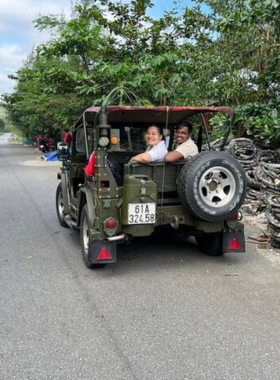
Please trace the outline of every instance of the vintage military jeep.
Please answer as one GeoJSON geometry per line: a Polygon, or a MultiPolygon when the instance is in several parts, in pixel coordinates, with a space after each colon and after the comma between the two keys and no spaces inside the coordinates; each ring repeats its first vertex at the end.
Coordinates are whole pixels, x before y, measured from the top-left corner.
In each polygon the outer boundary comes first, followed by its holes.
{"type": "Polygon", "coordinates": [[[116,245],[120,242],[130,241],[134,237],[145,237],[168,227],[187,236],[194,236],[200,249],[207,254],[215,256],[232,251],[245,252],[244,226],[241,222],[240,207],[243,203],[246,191],[246,178],[242,167],[236,159],[226,153],[212,149],[209,138],[210,133],[207,115],[214,116],[218,111],[233,116],[233,109],[219,107],[172,107],[104,106],[87,108],[73,126],[73,140],[71,152],[64,143],[58,143],[58,156],[63,162],[62,170],[58,174],[59,183],[56,194],[56,208],[59,221],[62,226],[80,230],[82,254],[86,267],[97,268],[116,261],[116,245]],[[174,163],[156,162],[147,164],[129,163],[130,157],[146,150],[145,135],[146,128],[153,122],[163,126],[167,146],[170,151],[174,145],[176,124],[187,119],[195,124],[197,142],[200,153],[191,158],[174,163]],[[96,160],[94,177],[87,176],[84,171],[93,150],[95,152],[96,160]],[[204,152],[200,149],[204,141],[204,152]]]}

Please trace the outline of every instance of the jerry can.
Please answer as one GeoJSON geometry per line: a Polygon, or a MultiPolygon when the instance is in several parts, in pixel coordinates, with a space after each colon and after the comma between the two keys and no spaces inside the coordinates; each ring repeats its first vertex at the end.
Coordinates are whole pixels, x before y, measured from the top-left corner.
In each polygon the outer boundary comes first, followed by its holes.
{"type": "Polygon", "coordinates": [[[124,179],[123,194],[123,201],[121,211],[121,221],[125,228],[125,232],[134,236],[149,236],[154,230],[154,226],[156,223],[157,199],[157,183],[152,180],[147,176],[139,174],[127,174],[124,179]]]}

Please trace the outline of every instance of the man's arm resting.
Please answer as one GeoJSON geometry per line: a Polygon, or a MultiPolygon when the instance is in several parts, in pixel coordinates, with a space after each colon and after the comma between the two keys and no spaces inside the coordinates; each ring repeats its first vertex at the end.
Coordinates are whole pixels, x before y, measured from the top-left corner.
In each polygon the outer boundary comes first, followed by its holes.
{"type": "Polygon", "coordinates": [[[172,151],[168,153],[167,153],[164,158],[166,162],[175,162],[179,160],[184,158],[184,157],[180,152],[176,151],[172,151]]]}

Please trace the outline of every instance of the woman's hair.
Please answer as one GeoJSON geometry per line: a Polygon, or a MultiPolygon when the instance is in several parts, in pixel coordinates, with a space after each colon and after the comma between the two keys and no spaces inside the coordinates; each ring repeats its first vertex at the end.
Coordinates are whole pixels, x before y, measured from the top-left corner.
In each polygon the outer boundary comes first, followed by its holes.
{"type": "Polygon", "coordinates": [[[157,128],[158,132],[162,137],[162,140],[160,141],[165,141],[165,136],[164,136],[162,127],[157,124],[153,123],[154,124],[149,125],[149,127],[148,127],[146,132],[147,132],[149,128],[153,127],[157,128]]]}

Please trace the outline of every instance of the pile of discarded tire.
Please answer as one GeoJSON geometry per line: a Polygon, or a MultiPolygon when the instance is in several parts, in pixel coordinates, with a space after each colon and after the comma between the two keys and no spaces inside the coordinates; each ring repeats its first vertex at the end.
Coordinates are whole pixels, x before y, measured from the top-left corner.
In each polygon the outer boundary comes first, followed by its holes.
{"type": "Polygon", "coordinates": [[[268,229],[270,233],[271,237],[271,244],[273,247],[280,248],[280,199],[278,195],[272,195],[269,199],[269,207],[266,213],[266,215],[268,223],[268,229]]]}
{"type": "MultiPolygon", "coordinates": [[[[211,148],[215,150],[223,150],[238,159],[245,171],[247,180],[247,188],[246,199],[258,204],[258,210],[266,210],[266,216],[271,239],[271,245],[280,249],[280,161],[277,151],[265,149],[254,144],[253,141],[247,138],[238,138],[229,140],[225,145],[223,139],[217,140],[211,144],[211,148]]],[[[203,150],[208,148],[204,146],[203,150]]]]}

